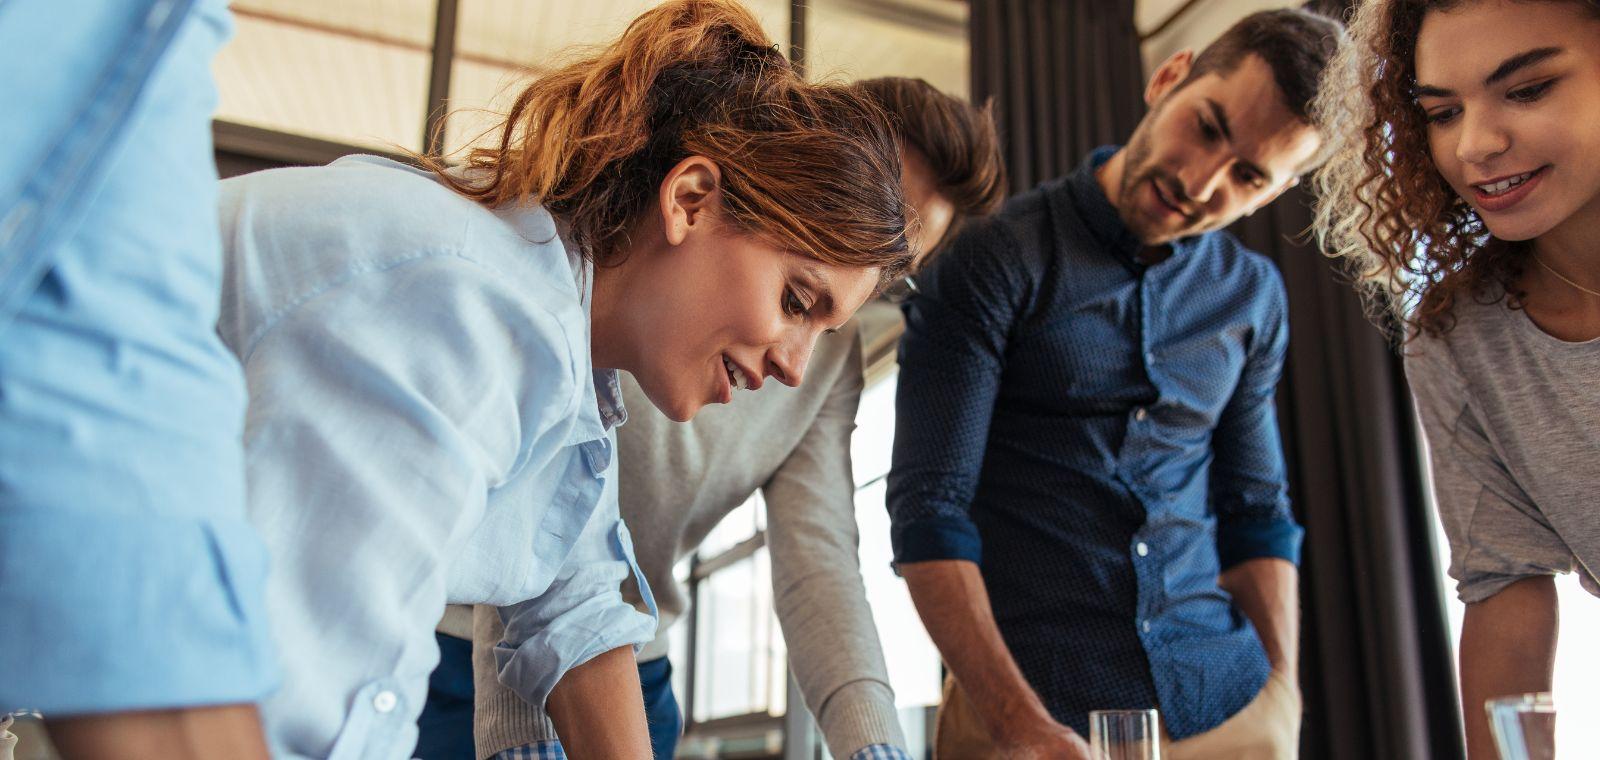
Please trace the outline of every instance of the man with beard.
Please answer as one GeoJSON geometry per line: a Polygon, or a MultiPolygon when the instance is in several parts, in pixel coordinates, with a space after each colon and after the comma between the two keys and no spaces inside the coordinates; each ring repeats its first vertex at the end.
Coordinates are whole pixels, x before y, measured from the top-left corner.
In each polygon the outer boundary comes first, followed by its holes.
{"type": "Polygon", "coordinates": [[[1273,264],[1219,229],[1272,201],[1321,160],[1323,139],[1307,108],[1343,32],[1334,21],[1295,9],[1249,15],[1198,55],[1179,51],[1155,70],[1144,95],[1149,109],[1124,149],[1097,149],[1074,173],[1013,199],[1000,214],[964,230],[906,307],[894,458],[888,497],[897,565],[951,673],[938,722],[936,757],[1087,757],[1088,712],[1096,709],[1159,708],[1165,758],[1292,758],[1298,746],[1296,565],[1302,532],[1290,514],[1273,396],[1287,344],[1286,295],[1273,264]]]}

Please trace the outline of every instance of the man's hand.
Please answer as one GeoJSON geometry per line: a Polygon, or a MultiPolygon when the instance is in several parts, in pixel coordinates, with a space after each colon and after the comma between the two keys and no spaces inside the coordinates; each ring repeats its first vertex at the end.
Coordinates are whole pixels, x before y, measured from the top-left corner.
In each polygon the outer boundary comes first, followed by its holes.
{"type": "Polygon", "coordinates": [[[994,741],[1002,758],[1089,760],[1086,742],[1069,728],[1057,723],[1024,677],[1005,644],[996,624],[978,566],[968,560],[939,560],[899,565],[921,620],[956,679],[969,698],[971,708],[994,741]]]}
{"type": "Polygon", "coordinates": [[[1007,730],[1004,735],[997,737],[997,743],[1002,760],[1090,760],[1090,749],[1088,743],[1072,729],[1055,722],[1041,723],[1034,721],[1007,730]]]}
{"type": "Polygon", "coordinates": [[[1218,585],[1232,596],[1236,608],[1252,622],[1262,643],[1272,669],[1286,675],[1298,687],[1298,649],[1299,637],[1298,570],[1291,562],[1275,558],[1258,558],[1239,563],[1221,574],[1218,585]]]}

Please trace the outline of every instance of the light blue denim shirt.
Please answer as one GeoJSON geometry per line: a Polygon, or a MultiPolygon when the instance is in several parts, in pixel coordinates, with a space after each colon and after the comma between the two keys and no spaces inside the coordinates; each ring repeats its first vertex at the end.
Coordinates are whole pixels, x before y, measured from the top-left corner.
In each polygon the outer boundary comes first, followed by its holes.
{"type": "Polygon", "coordinates": [[[246,402],[241,368],[215,334],[222,267],[210,122],[216,99],[210,60],[232,30],[224,0],[2,0],[0,4],[0,146],[0,372],[0,713],[31,706],[51,716],[256,701],[277,682],[263,609],[267,554],[245,518],[241,434],[246,402]]]}
{"type": "Polygon", "coordinates": [[[591,273],[563,245],[551,215],[537,206],[491,211],[454,193],[429,174],[385,159],[356,156],[325,167],[261,172],[222,182],[221,214],[226,255],[220,334],[243,364],[250,395],[245,431],[248,513],[269,547],[268,611],[285,683],[262,707],[269,738],[279,756],[372,760],[408,757],[438,651],[432,632],[447,602],[507,605],[502,680],[532,702],[541,703],[564,672],[607,650],[651,640],[656,621],[623,601],[618,587],[634,566],[631,541],[617,511],[613,427],[625,419],[613,372],[592,370],[586,291],[591,273]]]}

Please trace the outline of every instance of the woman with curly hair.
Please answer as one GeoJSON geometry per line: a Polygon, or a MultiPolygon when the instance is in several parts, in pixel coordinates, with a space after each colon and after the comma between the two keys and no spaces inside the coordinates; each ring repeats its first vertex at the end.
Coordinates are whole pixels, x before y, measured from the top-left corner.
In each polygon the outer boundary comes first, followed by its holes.
{"type": "Polygon", "coordinates": [[[1450,572],[1467,607],[1460,648],[1461,688],[1471,758],[1494,757],[1483,701],[1496,696],[1550,689],[1558,610],[1552,575],[1576,571],[1586,589],[1600,595],[1600,357],[1600,3],[1571,0],[1374,0],[1360,6],[1351,24],[1352,41],[1330,70],[1320,109],[1340,122],[1338,151],[1317,176],[1317,230],[1328,250],[1346,258],[1352,274],[1404,345],[1407,373],[1428,438],[1438,507],[1451,545],[1450,572]]]}
{"type": "Polygon", "coordinates": [[[910,263],[895,134],[880,107],[854,88],[802,82],[747,9],[732,0],[675,0],[641,14],[617,41],[536,79],[518,95],[492,146],[473,150],[464,166],[417,168],[374,157],[344,158],[329,166],[255,173],[223,183],[221,212],[226,253],[220,336],[242,363],[250,393],[244,433],[248,513],[272,556],[265,606],[285,677],[261,709],[276,758],[410,758],[437,648],[433,632],[448,602],[498,605],[506,634],[493,653],[501,680],[527,702],[546,708],[573,758],[650,758],[634,647],[652,639],[656,621],[623,600],[619,587],[639,570],[617,503],[616,427],[625,419],[617,372],[629,371],[650,403],[678,422],[766,381],[800,385],[817,337],[840,327],[880,284],[910,263]]]}

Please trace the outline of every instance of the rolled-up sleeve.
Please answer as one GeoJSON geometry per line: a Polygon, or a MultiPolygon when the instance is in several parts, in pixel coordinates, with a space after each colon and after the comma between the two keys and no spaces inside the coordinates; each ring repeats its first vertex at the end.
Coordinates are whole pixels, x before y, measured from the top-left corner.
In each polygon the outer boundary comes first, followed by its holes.
{"type": "Polygon", "coordinates": [[[1287,300],[1282,281],[1275,271],[1268,272],[1262,285],[1264,317],[1252,338],[1241,377],[1219,420],[1213,439],[1214,462],[1210,496],[1217,518],[1217,544],[1221,568],[1226,569],[1246,560],[1277,557],[1298,564],[1304,531],[1293,518],[1287,493],[1286,471],[1275,407],[1275,390],[1281,375],[1288,344],[1287,300]]]}
{"type": "Polygon", "coordinates": [[[493,651],[501,682],[540,711],[553,688],[566,673],[602,653],[628,645],[637,650],[654,638],[656,631],[656,608],[648,585],[637,566],[630,535],[617,510],[614,460],[607,474],[605,494],[549,589],[538,597],[499,609],[504,635],[493,651]],[[641,612],[622,598],[622,584],[631,576],[637,583],[648,612],[641,612]]]}
{"type": "Polygon", "coordinates": [[[1436,506],[1450,546],[1451,558],[1448,573],[1456,582],[1460,600],[1468,604],[1486,600],[1520,579],[1571,572],[1576,566],[1576,558],[1529,495],[1517,483],[1492,444],[1472,404],[1470,392],[1444,341],[1420,338],[1408,345],[1405,361],[1407,375],[1418,409],[1428,446],[1436,506]]]}
{"type": "Polygon", "coordinates": [[[978,482],[1011,330],[1029,290],[1030,275],[1012,237],[998,223],[987,221],[974,224],[957,237],[933,270],[919,280],[923,292],[905,305],[906,329],[900,345],[894,453],[888,483],[887,506],[891,519],[891,538],[897,563],[950,559],[980,561],[982,541],[968,511],[978,482]]]}

